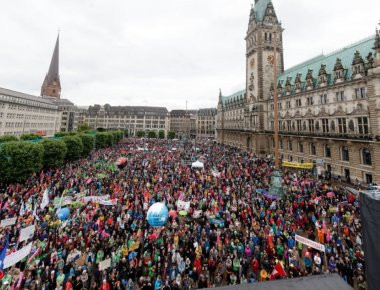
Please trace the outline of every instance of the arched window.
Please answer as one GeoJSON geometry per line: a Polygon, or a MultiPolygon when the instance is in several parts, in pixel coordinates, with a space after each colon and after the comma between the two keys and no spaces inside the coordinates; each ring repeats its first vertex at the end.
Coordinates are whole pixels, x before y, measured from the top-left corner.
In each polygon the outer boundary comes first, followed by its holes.
{"type": "Polygon", "coordinates": [[[349,150],[347,146],[342,146],[341,149],[341,160],[345,161],[349,161],[349,150]]]}
{"type": "Polygon", "coordinates": [[[365,148],[364,148],[362,149],[361,150],[361,156],[362,164],[368,165],[372,165],[371,153],[369,149],[365,148]]]}
{"type": "Polygon", "coordinates": [[[331,150],[330,146],[326,144],[324,147],[324,149],[325,157],[330,158],[331,158],[331,150]]]}
{"type": "Polygon", "coordinates": [[[310,146],[310,155],[316,155],[316,147],[314,143],[311,143],[310,146]]]}

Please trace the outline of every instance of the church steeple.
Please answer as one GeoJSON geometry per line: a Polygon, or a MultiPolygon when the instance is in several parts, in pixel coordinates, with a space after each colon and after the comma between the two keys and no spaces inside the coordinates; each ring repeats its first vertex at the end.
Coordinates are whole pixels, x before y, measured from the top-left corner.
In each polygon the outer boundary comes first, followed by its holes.
{"type": "Polygon", "coordinates": [[[41,96],[60,98],[61,89],[59,73],[59,34],[58,34],[54,50],[50,64],[48,72],[45,77],[44,81],[41,88],[41,96]]]}

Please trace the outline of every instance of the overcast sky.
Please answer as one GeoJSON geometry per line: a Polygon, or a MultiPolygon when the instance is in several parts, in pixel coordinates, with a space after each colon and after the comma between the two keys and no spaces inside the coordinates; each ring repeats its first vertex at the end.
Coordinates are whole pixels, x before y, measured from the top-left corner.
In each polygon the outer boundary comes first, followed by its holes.
{"type": "MultiPolygon", "coordinates": [[[[1,38],[0,59],[0,86],[19,91],[39,95],[42,82],[48,69],[58,30],[60,28],[60,73],[62,88],[62,98],[67,98],[79,105],[89,105],[93,104],[165,106],[169,109],[184,108],[187,100],[190,109],[216,106],[220,87],[225,95],[244,88],[245,70],[245,46],[244,39],[248,22],[251,0],[102,0],[2,0],[1,4],[0,31],[1,38]]],[[[273,0],[276,12],[285,29],[284,33],[285,69],[321,53],[334,50],[374,34],[376,25],[380,19],[380,7],[379,0],[354,1],[350,0],[273,0]]]]}

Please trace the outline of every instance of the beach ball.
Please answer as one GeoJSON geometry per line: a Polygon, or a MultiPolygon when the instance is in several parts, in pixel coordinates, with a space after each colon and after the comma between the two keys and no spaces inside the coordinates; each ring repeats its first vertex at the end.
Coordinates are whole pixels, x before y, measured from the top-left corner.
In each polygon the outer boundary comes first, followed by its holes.
{"type": "Polygon", "coordinates": [[[148,223],[153,227],[158,227],[166,225],[169,216],[168,209],[164,203],[157,202],[152,205],[148,210],[147,217],[148,223]]]}
{"type": "Polygon", "coordinates": [[[70,210],[66,207],[64,208],[62,208],[58,210],[57,215],[59,220],[65,220],[69,217],[70,213],[70,210]]]}

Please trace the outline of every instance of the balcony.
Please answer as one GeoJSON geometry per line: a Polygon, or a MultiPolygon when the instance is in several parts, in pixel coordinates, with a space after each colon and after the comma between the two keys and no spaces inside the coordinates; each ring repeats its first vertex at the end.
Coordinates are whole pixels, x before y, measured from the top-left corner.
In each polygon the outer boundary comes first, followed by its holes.
{"type": "MultiPolygon", "coordinates": [[[[304,137],[302,136],[309,137],[322,138],[337,139],[358,140],[366,140],[364,141],[374,140],[374,136],[373,136],[369,134],[349,133],[339,133],[333,132],[335,133],[329,132],[330,133],[317,132],[304,132],[281,131],[280,129],[279,134],[282,135],[295,136],[304,137]]],[[[265,130],[264,133],[270,134],[274,134],[274,130],[265,130]]],[[[376,136],[376,140],[380,141],[380,136],[376,136]]]]}

